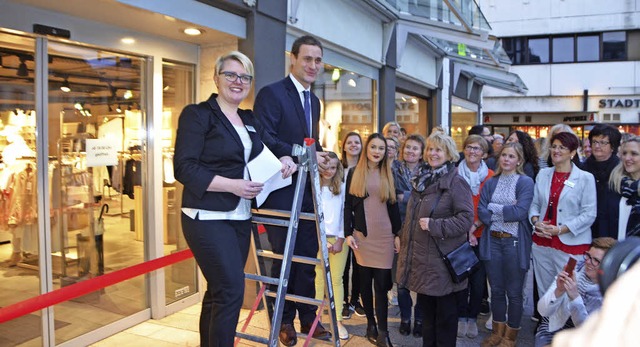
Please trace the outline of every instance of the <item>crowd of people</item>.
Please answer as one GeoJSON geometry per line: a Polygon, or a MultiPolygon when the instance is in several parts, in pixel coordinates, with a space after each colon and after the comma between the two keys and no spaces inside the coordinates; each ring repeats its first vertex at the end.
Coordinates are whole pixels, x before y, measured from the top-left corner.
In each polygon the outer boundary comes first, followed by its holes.
{"type": "MultiPolygon", "coordinates": [[[[517,130],[502,136],[481,125],[473,127],[461,148],[439,127],[426,138],[419,134],[408,134],[398,123],[390,122],[379,132],[364,138],[352,131],[341,140],[341,156],[317,147],[327,239],[327,245],[318,245],[315,222],[300,221],[294,254],[315,258],[321,246],[329,248],[331,281],[335,295],[339,339],[350,337],[342,322],[354,313],[367,319],[366,338],[376,346],[392,346],[387,323],[389,292],[394,286],[401,315],[400,333],[422,339],[423,346],[455,346],[457,338],[478,336],[477,319],[483,299],[489,297],[492,333],[481,346],[515,346],[522,322],[524,281],[532,263],[541,318],[536,334],[536,346],[548,345],[556,331],[579,325],[601,305],[602,298],[597,289],[597,271],[605,253],[617,240],[640,235],[640,137],[630,136],[624,139],[616,128],[603,124],[595,125],[583,143],[566,125],[553,126],[547,140],[533,140],[529,134],[517,130]],[[449,252],[468,241],[482,265],[464,281],[453,280],[439,253],[449,252]],[[411,300],[411,292],[416,293],[416,303],[411,300]],[[574,270],[571,259],[578,263],[574,270]]],[[[280,158],[282,177],[297,176],[296,160],[290,156],[292,147],[308,137],[318,139],[320,102],[310,89],[322,66],[323,47],[317,39],[305,35],[292,43],[290,75],[258,90],[253,111],[238,109],[253,83],[253,65],[243,53],[231,52],[217,59],[214,80],[219,92],[200,104],[186,106],[179,119],[174,156],[176,177],[184,186],[182,222],[185,237],[207,281],[200,322],[201,346],[232,346],[244,290],[243,270],[249,249],[251,209],[263,185],[252,181],[246,164],[266,147],[280,158]]],[[[300,321],[300,332],[325,341],[333,336],[320,324],[311,331],[317,312],[316,306],[286,301],[279,338],[283,346],[297,345],[296,315],[300,321]]],[[[322,298],[325,290],[314,265],[292,264],[287,292],[303,296],[322,298]]],[[[271,193],[263,207],[289,211],[294,197],[293,185],[271,193]]],[[[287,234],[282,227],[269,226],[266,233],[275,253],[283,253],[287,234]]],[[[310,184],[306,185],[302,211],[314,211],[310,184]]],[[[279,277],[281,263],[274,261],[271,276],[279,277]]]]}

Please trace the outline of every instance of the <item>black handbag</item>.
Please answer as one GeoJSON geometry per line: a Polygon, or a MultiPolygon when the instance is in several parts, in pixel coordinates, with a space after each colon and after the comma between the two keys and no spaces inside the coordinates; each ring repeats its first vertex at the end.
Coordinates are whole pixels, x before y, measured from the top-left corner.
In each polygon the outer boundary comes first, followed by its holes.
{"type": "MultiPolygon", "coordinates": [[[[466,279],[480,266],[480,262],[474,251],[469,243],[469,237],[467,231],[467,241],[462,243],[462,244],[447,254],[443,254],[438,245],[434,237],[430,235],[430,236],[435,245],[440,256],[443,260],[453,282],[457,284],[462,282],[466,279]]],[[[429,216],[430,219],[440,199],[442,192],[440,192],[437,197],[434,205],[429,216]]]]}

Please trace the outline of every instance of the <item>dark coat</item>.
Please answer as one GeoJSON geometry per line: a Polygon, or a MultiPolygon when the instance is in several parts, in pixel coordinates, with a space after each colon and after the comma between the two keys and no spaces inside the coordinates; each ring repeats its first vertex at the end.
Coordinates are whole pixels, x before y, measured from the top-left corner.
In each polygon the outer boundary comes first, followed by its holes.
{"type": "MultiPolygon", "coordinates": [[[[346,183],[345,190],[344,224],[344,229],[345,237],[352,235],[354,230],[361,231],[366,238],[367,234],[366,219],[364,204],[364,200],[369,196],[363,197],[358,197],[349,193],[350,186],[353,176],[353,172],[356,170],[349,170],[346,183]]],[[[387,200],[387,209],[391,223],[393,235],[398,235],[401,227],[401,221],[399,209],[397,202],[393,203],[387,200]]]]}
{"type": "Polygon", "coordinates": [[[605,237],[610,237],[617,239],[618,234],[619,212],[619,203],[621,195],[616,192],[609,187],[609,178],[611,173],[620,161],[615,152],[608,160],[601,162],[596,161],[594,155],[587,158],[583,164],[581,169],[594,175],[596,185],[597,213],[596,218],[591,227],[592,234],[592,238],[605,237]]]}
{"type": "MultiPolygon", "coordinates": [[[[210,192],[206,190],[213,179],[217,175],[232,179],[240,179],[244,177],[244,170],[246,165],[242,141],[231,123],[221,110],[216,100],[217,95],[213,93],[208,100],[202,103],[189,105],[184,108],[179,118],[175,145],[174,166],[174,173],[177,180],[184,185],[182,203],[183,207],[216,211],[233,211],[238,205],[241,199],[237,195],[225,192],[210,192]]],[[[263,140],[277,157],[287,155],[283,148],[279,147],[265,132],[250,110],[238,110],[239,115],[247,129],[252,142],[251,159],[258,155],[263,149],[263,140]]]]}
{"type": "Polygon", "coordinates": [[[397,283],[402,286],[421,294],[433,296],[443,296],[466,288],[467,281],[457,284],[453,282],[450,275],[433,242],[434,238],[445,255],[467,241],[467,234],[474,220],[474,211],[470,187],[464,179],[454,169],[429,186],[422,192],[413,190],[407,206],[407,214],[401,234],[401,245],[397,265],[397,283]],[[425,231],[420,228],[419,219],[429,217],[437,196],[440,193],[441,197],[431,217],[429,225],[429,231],[425,231]]]}
{"type": "MultiPolygon", "coordinates": [[[[316,151],[322,151],[318,137],[320,113],[320,101],[312,92],[310,96],[313,123],[312,128],[313,134],[309,133],[305,119],[304,109],[298,92],[289,75],[282,80],[273,83],[262,88],[257,94],[254,106],[254,113],[264,127],[266,132],[274,138],[279,148],[283,148],[286,155],[292,155],[293,144],[303,145],[305,138],[312,138],[316,140],[316,151]]],[[[264,208],[291,210],[295,188],[295,183],[271,193],[263,205],[264,208]]],[[[313,211],[313,203],[310,180],[307,180],[302,209],[304,211],[313,211]]],[[[294,183],[297,179],[297,171],[292,177],[294,183]]],[[[298,159],[293,157],[296,162],[298,159]]]]}
{"type": "MultiPolygon", "coordinates": [[[[532,241],[532,226],[529,221],[528,216],[529,211],[534,195],[534,181],[527,175],[520,175],[516,187],[516,205],[503,206],[503,216],[505,222],[519,222],[518,227],[518,262],[521,269],[528,270],[530,264],[530,260],[532,241]]],[[[494,176],[484,184],[481,193],[480,202],[478,208],[478,217],[485,226],[485,230],[481,236],[480,249],[480,259],[484,261],[491,259],[491,244],[490,240],[491,220],[492,213],[488,206],[495,191],[500,176],[494,176]]]]}

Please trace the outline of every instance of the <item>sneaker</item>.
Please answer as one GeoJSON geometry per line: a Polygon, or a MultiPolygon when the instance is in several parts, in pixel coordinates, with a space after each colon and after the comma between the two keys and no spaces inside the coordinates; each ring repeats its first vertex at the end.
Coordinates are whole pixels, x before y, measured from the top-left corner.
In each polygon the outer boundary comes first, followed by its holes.
{"type": "Polygon", "coordinates": [[[361,304],[358,302],[356,302],[355,305],[352,305],[354,311],[357,316],[361,317],[365,317],[366,315],[365,311],[361,304]]]}
{"type": "Polygon", "coordinates": [[[457,337],[462,337],[466,336],[467,331],[467,327],[468,325],[466,320],[458,320],[457,333],[457,337]]]}
{"type": "Polygon", "coordinates": [[[350,319],[352,314],[352,312],[349,305],[345,305],[342,310],[341,314],[343,319],[350,319]]]}
{"type": "Polygon", "coordinates": [[[485,324],[485,328],[489,330],[492,330],[492,316],[491,314],[485,324]]]}
{"type": "Polygon", "coordinates": [[[341,322],[337,322],[338,334],[340,339],[345,340],[349,339],[349,334],[346,328],[341,322]]]}
{"type": "Polygon", "coordinates": [[[477,321],[473,320],[471,320],[467,322],[467,330],[466,335],[467,337],[472,339],[478,336],[478,332],[477,321]]]}

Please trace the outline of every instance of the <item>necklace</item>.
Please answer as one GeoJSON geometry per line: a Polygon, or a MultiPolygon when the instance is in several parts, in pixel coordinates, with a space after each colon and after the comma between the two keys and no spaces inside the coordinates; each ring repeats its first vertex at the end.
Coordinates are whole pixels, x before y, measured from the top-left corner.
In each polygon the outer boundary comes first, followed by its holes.
{"type": "Polygon", "coordinates": [[[550,191],[549,204],[548,202],[547,212],[545,220],[551,221],[553,220],[556,207],[559,202],[559,198],[565,183],[569,176],[570,172],[563,173],[554,171],[551,184],[550,191]]]}

